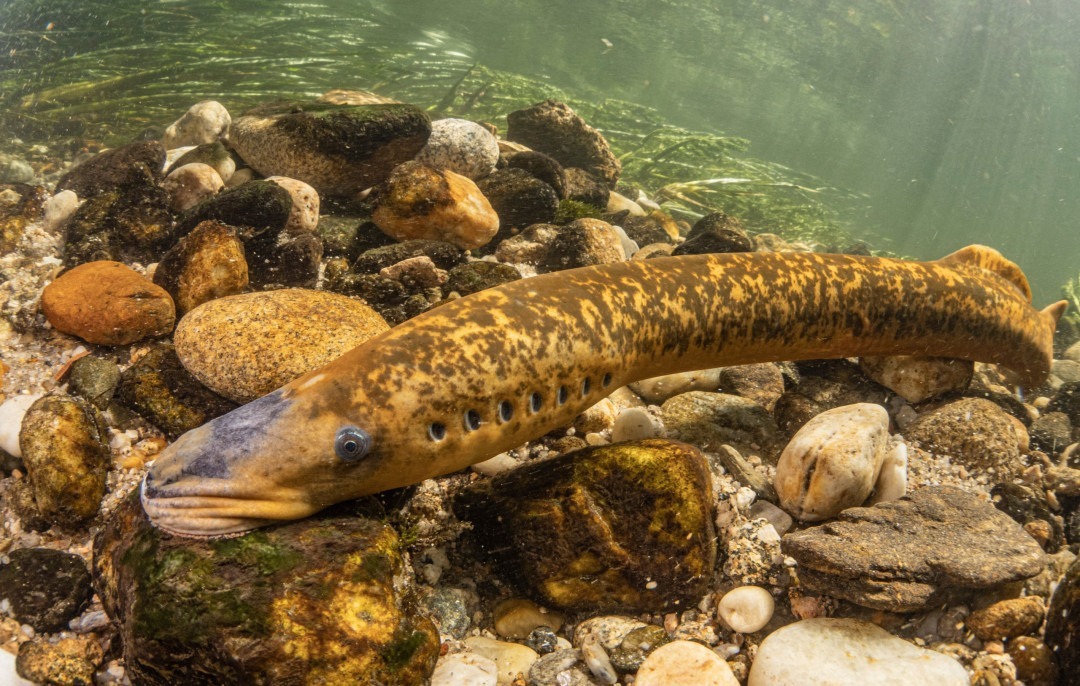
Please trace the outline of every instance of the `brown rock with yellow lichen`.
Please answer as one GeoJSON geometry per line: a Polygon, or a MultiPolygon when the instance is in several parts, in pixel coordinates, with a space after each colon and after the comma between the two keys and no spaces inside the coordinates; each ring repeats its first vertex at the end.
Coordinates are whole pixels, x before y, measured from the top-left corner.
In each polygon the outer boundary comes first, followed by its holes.
{"type": "Polygon", "coordinates": [[[428,619],[413,612],[410,598],[399,593],[406,581],[396,533],[377,519],[340,508],[305,520],[228,539],[199,540],[173,537],[149,525],[135,496],[119,507],[95,542],[95,578],[107,612],[119,624],[127,672],[135,684],[318,684],[322,686],[365,684],[408,686],[425,682],[439,654],[438,632],[428,619]]]}
{"type": "Polygon", "coordinates": [[[651,439],[586,449],[522,467],[476,487],[461,498],[456,509],[475,524],[483,546],[501,555],[498,561],[515,570],[541,601],[556,607],[595,612],[618,610],[651,611],[692,606],[708,588],[716,555],[716,543],[712,519],[710,479],[704,456],[689,444],[660,439],[651,439]]]}

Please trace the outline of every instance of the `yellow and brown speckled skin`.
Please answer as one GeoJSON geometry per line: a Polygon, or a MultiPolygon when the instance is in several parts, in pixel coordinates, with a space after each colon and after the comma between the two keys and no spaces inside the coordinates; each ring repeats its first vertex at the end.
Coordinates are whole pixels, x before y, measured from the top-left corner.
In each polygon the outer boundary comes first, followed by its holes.
{"type": "Polygon", "coordinates": [[[991,249],[973,246],[935,262],[924,263],[845,255],[752,253],[674,257],[581,268],[514,282],[444,304],[371,340],[278,391],[183,436],[153,466],[143,487],[144,506],[157,525],[192,536],[232,533],[277,520],[301,517],[337,502],[461,469],[570,423],[575,416],[619,386],[639,379],[687,370],[755,362],[891,354],[936,355],[999,363],[1013,370],[1025,384],[1038,384],[1049,371],[1053,330],[1064,303],[1040,312],[1030,306],[1030,291],[1020,270],[991,249]],[[353,424],[372,436],[372,449],[361,461],[347,465],[334,455],[336,431],[353,424]],[[480,414],[480,427],[469,431],[464,416],[470,410],[480,414]],[[513,408],[509,421],[499,418],[499,403],[505,401],[513,408]],[[444,425],[445,437],[434,441],[428,427],[444,425]],[[533,413],[529,398],[538,392],[541,406],[533,413]],[[559,387],[567,388],[565,403],[558,403],[559,387]]]}

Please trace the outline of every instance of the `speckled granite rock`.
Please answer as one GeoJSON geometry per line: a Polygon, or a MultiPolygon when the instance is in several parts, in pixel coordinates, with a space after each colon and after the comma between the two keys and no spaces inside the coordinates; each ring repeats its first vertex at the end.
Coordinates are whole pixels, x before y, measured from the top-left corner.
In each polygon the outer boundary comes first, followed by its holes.
{"type": "Polygon", "coordinates": [[[508,140],[521,143],[533,149],[549,155],[557,160],[565,167],[579,167],[599,176],[611,189],[615,186],[621,173],[621,165],[600,133],[586,123],[569,106],[554,100],[546,100],[530,107],[507,114],[508,129],[506,136],[508,140]]]}
{"type": "Polygon", "coordinates": [[[166,290],[174,300],[179,314],[182,315],[204,303],[214,299],[244,292],[248,286],[248,267],[243,243],[234,228],[216,221],[210,220],[201,223],[163,256],[154,274],[154,283],[166,290]]]}
{"type": "Polygon", "coordinates": [[[175,306],[168,293],[125,265],[110,260],[83,264],[64,273],[43,290],[41,302],[42,311],[54,328],[92,343],[103,345],[124,345],[149,337],[163,335],[171,331],[175,320],[175,306]]]}
{"type": "Polygon", "coordinates": [[[134,183],[142,183],[145,174],[149,173],[154,182],[162,179],[164,162],[166,157],[165,148],[160,141],[140,141],[102,152],[75,167],[61,177],[56,186],[56,191],[73,190],[81,199],[106,192],[120,190],[134,183]]]}
{"type": "Polygon", "coordinates": [[[439,651],[439,635],[429,620],[415,612],[409,596],[397,536],[388,526],[349,507],[339,508],[306,519],[228,539],[201,540],[172,537],[149,525],[135,493],[112,516],[94,543],[94,580],[107,612],[119,624],[127,673],[134,683],[163,686],[182,683],[221,684],[375,684],[407,686],[423,683],[433,670],[439,651]]]}
{"type": "Polygon", "coordinates": [[[431,131],[431,121],[423,111],[411,105],[397,104],[380,104],[356,106],[341,106],[319,103],[299,105],[277,104],[263,106],[249,111],[234,120],[229,132],[229,144],[248,164],[264,176],[286,176],[304,181],[325,195],[350,195],[375,185],[385,179],[394,167],[413,158],[425,146],[431,131]]]}
{"type": "Polygon", "coordinates": [[[96,636],[77,636],[60,638],[54,641],[42,638],[29,641],[20,646],[16,664],[16,668],[20,676],[33,682],[53,686],[90,686],[95,683],[95,675],[98,668],[104,661],[104,652],[96,636]]]}
{"type": "Polygon", "coordinates": [[[499,158],[498,142],[494,135],[478,124],[469,120],[453,118],[432,121],[430,135],[425,146],[415,157],[416,161],[437,169],[449,170],[474,180],[482,178],[493,171],[499,158]]]}
{"type": "Polygon", "coordinates": [[[69,621],[83,612],[89,603],[93,593],[90,574],[85,561],[78,555],[47,548],[21,548],[8,553],[9,562],[0,565],[0,597],[10,602],[11,616],[19,622],[31,626],[35,631],[51,633],[66,629],[69,621]]]}
{"type": "Polygon", "coordinates": [[[723,444],[729,444],[744,455],[758,454],[765,461],[774,462],[782,446],[780,435],[775,423],[767,411],[752,400],[733,395],[700,391],[692,391],[668,399],[661,407],[661,417],[666,429],[672,437],[688,442],[708,451],[718,451],[723,444]]]}
{"type": "Polygon", "coordinates": [[[1060,686],[1080,686],[1080,560],[1075,560],[1070,567],[1051,598],[1046,615],[1045,642],[1056,653],[1061,676],[1060,686]]]}
{"type": "Polygon", "coordinates": [[[966,626],[982,640],[1005,640],[1028,634],[1034,634],[1042,623],[1045,613],[1045,607],[1042,599],[1037,596],[1028,596],[1024,597],[1005,599],[971,613],[966,620],[966,626]]]}
{"type": "Polygon", "coordinates": [[[176,352],[185,368],[210,389],[237,402],[248,402],[274,390],[307,372],[322,366],[363,342],[389,328],[383,318],[363,302],[334,293],[301,289],[283,289],[231,296],[210,301],[191,311],[181,320],[174,337],[176,352]]]}
{"type": "Polygon", "coordinates": [[[936,455],[948,456],[952,461],[978,473],[990,475],[997,481],[1006,481],[1016,476],[1022,468],[1017,430],[1014,420],[995,403],[979,398],[963,398],[921,415],[904,430],[905,438],[913,445],[936,455]]]}
{"type": "Polygon", "coordinates": [[[79,397],[55,395],[42,397],[31,406],[23,418],[19,441],[23,460],[32,489],[37,512],[50,523],[71,528],[82,526],[97,514],[106,491],[106,476],[111,463],[107,429],[102,417],[90,403],[79,397]]]}
{"type": "Polygon", "coordinates": [[[690,445],[654,439],[582,450],[518,468],[472,488],[455,503],[455,512],[474,522],[480,545],[498,556],[495,560],[520,576],[538,600],[555,607],[596,612],[624,608],[646,611],[683,607],[695,603],[708,586],[716,554],[708,470],[703,456],[690,445]]]}
{"type": "Polygon", "coordinates": [[[797,560],[800,583],[810,591],[839,597],[863,606],[894,612],[915,612],[986,589],[1035,576],[1046,565],[1046,558],[1036,542],[1013,520],[976,495],[948,486],[927,486],[901,499],[872,507],[847,509],[834,521],[786,535],[782,540],[783,552],[797,560]]]}

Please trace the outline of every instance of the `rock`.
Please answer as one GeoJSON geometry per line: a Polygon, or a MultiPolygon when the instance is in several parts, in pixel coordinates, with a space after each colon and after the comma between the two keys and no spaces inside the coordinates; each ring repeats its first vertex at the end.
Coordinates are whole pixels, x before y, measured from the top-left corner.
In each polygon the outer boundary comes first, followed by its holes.
{"type": "Polygon", "coordinates": [[[609,186],[600,179],[586,171],[576,167],[568,167],[564,169],[566,176],[566,195],[568,200],[579,202],[591,207],[602,208],[606,206],[610,191],[609,186]]]}
{"type": "Polygon", "coordinates": [[[199,102],[192,106],[176,121],[165,130],[163,140],[165,147],[172,148],[213,143],[227,134],[231,123],[231,118],[226,108],[216,101],[207,100],[199,102]]]}
{"type": "Polygon", "coordinates": [[[528,686],[550,686],[554,684],[561,686],[597,686],[597,682],[590,678],[588,674],[579,667],[579,654],[577,650],[557,650],[541,657],[535,662],[529,672],[527,682],[528,686]]]}
{"type": "Polygon", "coordinates": [[[616,671],[603,647],[597,643],[586,641],[581,646],[582,661],[586,664],[590,672],[601,684],[610,685],[618,683],[619,679],[616,671]]]}
{"type": "Polygon", "coordinates": [[[1068,416],[1062,412],[1049,412],[1041,415],[1033,421],[1029,431],[1030,440],[1033,447],[1050,455],[1056,455],[1066,447],[1072,443],[1073,428],[1068,416]]]}
{"type": "Polygon", "coordinates": [[[166,171],[166,175],[187,164],[196,163],[204,164],[214,169],[223,182],[228,182],[236,171],[236,163],[228,149],[219,140],[199,145],[188,150],[178,157],[169,167],[166,171]]]}
{"type": "Polygon", "coordinates": [[[908,450],[906,444],[899,440],[893,440],[885,455],[877,481],[874,486],[874,490],[870,498],[865,504],[870,505],[898,499],[906,494],[908,482],[908,450]]]}
{"type": "Polygon", "coordinates": [[[143,171],[120,190],[106,191],[92,194],[72,215],[65,225],[64,263],[69,267],[93,261],[110,260],[126,263],[140,262],[146,264],[154,262],[163,250],[171,246],[177,237],[173,214],[169,207],[169,195],[145,165],[138,167],[143,171]]]}
{"type": "Polygon", "coordinates": [[[1051,597],[1046,614],[1045,642],[1056,655],[1061,677],[1060,686],[1077,686],[1080,682],[1080,560],[1076,560],[1070,566],[1051,597]]]}
{"type": "Polygon", "coordinates": [[[163,256],[154,274],[154,283],[169,293],[181,315],[211,300],[244,292],[248,286],[248,268],[243,244],[234,228],[213,220],[209,220],[201,223],[163,256]]]}
{"type": "Polygon", "coordinates": [[[561,613],[547,610],[542,608],[528,599],[520,598],[509,598],[496,605],[493,611],[493,623],[496,633],[504,638],[521,639],[528,637],[535,629],[541,626],[546,626],[557,632],[562,626],[564,618],[561,613]]]}
{"type": "Polygon", "coordinates": [[[494,135],[478,124],[464,119],[449,118],[433,121],[431,125],[431,133],[426,144],[414,158],[418,162],[439,170],[449,170],[473,180],[481,179],[494,171],[499,155],[498,143],[494,135]]]}
{"type": "Polygon", "coordinates": [[[313,103],[300,106],[285,104],[266,105],[247,112],[233,122],[229,135],[229,143],[245,162],[264,176],[285,176],[307,182],[321,195],[351,195],[382,182],[396,166],[414,158],[425,145],[431,132],[431,121],[423,111],[411,105],[385,104],[347,106],[313,103]]]}
{"type": "Polygon", "coordinates": [[[546,256],[559,231],[559,227],[551,224],[536,224],[528,227],[519,234],[505,239],[498,243],[494,253],[497,260],[515,264],[539,264],[546,256]]]}
{"type": "Polygon", "coordinates": [[[90,574],[85,561],[78,555],[48,548],[21,548],[8,553],[8,563],[0,565],[0,598],[9,601],[11,616],[20,623],[31,626],[36,632],[51,633],[66,629],[69,621],[79,615],[89,605],[93,592],[90,574]]]}
{"type": "Polygon", "coordinates": [[[580,267],[621,262],[627,259],[618,234],[610,224],[596,219],[578,219],[561,229],[550,244],[548,252],[539,265],[540,271],[551,272],[580,267]]]}
{"type": "Polygon", "coordinates": [[[625,441],[635,441],[658,437],[662,431],[662,427],[659,421],[643,407],[621,409],[615,419],[611,437],[613,444],[625,441]]]}
{"type": "Polygon", "coordinates": [[[236,408],[236,404],[210,391],[183,368],[171,344],[163,344],[155,347],[122,373],[117,393],[117,403],[141,415],[164,432],[171,440],[180,435],[236,408]]]}
{"type": "Polygon", "coordinates": [[[484,548],[500,556],[495,560],[521,577],[534,596],[553,607],[601,612],[618,608],[648,611],[693,605],[708,586],[715,555],[709,476],[703,456],[689,445],[655,439],[586,449],[522,467],[477,484],[459,498],[454,510],[474,523],[484,548]]]}
{"type": "Polygon", "coordinates": [[[21,184],[15,185],[0,185],[0,255],[6,255],[15,249],[22,237],[26,226],[31,223],[41,220],[46,214],[47,192],[42,188],[27,186],[21,184]]]}
{"type": "Polygon", "coordinates": [[[967,617],[966,626],[983,641],[1012,639],[1022,635],[1033,635],[1041,625],[1045,614],[1045,609],[1042,599],[1036,596],[1006,599],[974,612],[967,617]]]}
{"type": "Polygon", "coordinates": [[[168,192],[170,199],[170,208],[178,212],[184,211],[219,192],[224,187],[224,183],[216,170],[208,165],[200,163],[190,163],[172,170],[162,183],[162,187],[168,192]]]}
{"type": "Polygon", "coordinates": [[[1042,640],[1028,636],[1021,636],[1008,642],[1006,650],[1016,668],[1018,680],[1022,681],[1027,686],[1054,686],[1058,683],[1058,671],[1053,652],[1042,640]]]}
{"type": "Polygon", "coordinates": [[[535,151],[524,151],[507,156],[507,168],[523,170],[533,177],[543,182],[552,188],[560,200],[568,198],[567,178],[565,170],[555,159],[543,153],[535,151]]]}
{"type": "Polygon", "coordinates": [[[860,367],[869,378],[893,391],[910,403],[914,404],[952,392],[963,392],[971,382],[974,369],[974,362],[951,358],[907,356],[860,357],[860,367]]]}
{"type": "Polygon", "coordinates": [[[271,176],[265,180],[276,184],[288,191],[292,202],[289,216],[282,230],[286,235],[295,236],[307,233],[315,233],[318,224],[320,209],[320,198],[315,189],[308,184],[298,180],[282,176],[271,176]]]}
{"type": "Polygon", "coordinates": [[[98,669],[104,661],[104,653],[96,637],[92,636],[79,636],[50,640],[35,639],[20,645],[16,666],[19,675],[36,683],[69,686],[90,686],[95,683],[95,677],[98,669]]]}
{"type": "Polygon", "coordinates": [[[292,215],[292,195],[280,185],[267,180],[247,182],[208,198],[183,213],[178,221],[178,232],[180,236],[185,236],[203,222],[213,220],[243,230],[245,241],[267,234],[274,239],[283,232],[292,215]]]}
{"type": "Polygon", "coordinates": [[[1080,340],[1068,347],[1065,351],[1062,356],[1063,359],[1077,362],[1080,362],[1080,340]]]}
{"type": "Polygon", "coordinates": [[[165,335],[171,331],[175,321],[175,307],[168,293],[125,265],[110,260],[84,264],[65,272],[43,290],[41,301],[42,310],[51,325],[59,331],[76,336],[91,343],[103,345],[125,345],[149,337],[165,335]]]}
{"type": "Polygon", "coordinates": [[[166,157],[165,148],[160,141],[140,141],[102,152],[75,167],[61,177],[54,191],[72,190],[82,199],[113,191],[121,191],[132,185],[142,185],[148,177],[154,184],[162,178],[164,164],[166,157]]]}
{"type": "Polygon", "coordinates": [[[476,185],[487,199],[499,218],[500,231],[495,241],[503,240],[513,235],[515,230],[534,224],[549,223],[553,221],[559,206],[559,198],[553,187],[522,169],[508,168],[499,170],[480,180],[476,185]]]}
{"type": "Polygon", "coordinates": [[[566,167],[580,167],[600,177],[609,188],[614,188],[621,172],[621,165],[600,133],[588,125],[568,106],[554,100],[546,100],[529,108],[515,111],[507,115],[508,129],[506,138],[549,155],[566,167]]]}
{"type": "Polygon", "coordinates": [[[72,191],[66,190],[57,193],[45,201],[44,208],[43,226],[50,234],[54,233],[72,217],[78,208],[79,204],[78,196],[72,191]]]}
{"type": "Polygon", "coordinates": [[[389,329],[384,319],[362,302],[329,292],[299,289],[284,289],[231,296],[210,301],[191,311],[181,320],[174,337],[176,352],[185,368],[210,389],[237,402],[244,403],[267,394],[307,372],[322,366],[363,342],[389,329]]]}
{"type": "Polygon", "coordinates": [[[34,402],[23,419],[19,442],[21,454],[33,492],[37,512],[50,523],[67,528],[79,528],[96,515],[106,491],[106,477],[111,461],[107,430],[103,420],[94,407],[81,398],[66,396],[45,396],[34,402]]]}
{"type": "Polygon", "coordinates": [[[645,659],[638,671],[634,682],[635,686],[738,686],[739,682],[726,662],[714,652],[701,644],[684,640],[677,640],[659,647],[645,659]]]}
{"type": "Polygon", "coordinates": [[[609,214],[617,214],[621,212],[627,212],[629,217],[644,217],[647,213],[637,202],[611,190],[609,194],[608,202],[605,208],[605,212],[609,214]]]}
{"type": "Polygon", "coordinates": [[[442,635],[447,635],[457,639],[464,638],[471,625],[471,621],[469,608],[470,602],[470,593],[463,589],[443,587],[437,587],[433,593],[424,598],[424,605],[430,617],[434,620],[442,635]]]}
{"type": "Polygon", "coordinates": [[[774,485],[782,508],[800,521],[819,521],[833,517],[845,509],[860,505],[867,499],[877,481],[888,448],[889,436],[889,415],[880,405],[862,403],[829,410],[813,418],[798,431],[783,450],[777,464],[774,485]]]}
{"type": "Polygon", "coordinates": [[[1071,383],[1065,383],[1056,390],[1044,412],[1062,412],[1068,416],[1073,427],[1080,427],[1080,381],[1071,383]]]}
{"type": "Polygon", "coordinates": [[[905,431],[905,437],[909,443],[935,455],[949,457],[952,461],[978,473],[990,475],[997,481],[1006,481],[1015,477],[1022,469],[1017,432],[1010,415],[992,402],[979,398],[963,398],[921,415],[905,431]]]}
{"type": "Polygon", "coordinates": [[[1080,362],[1072,360],[1054,360],[1051,369],[1052,374],[1066,383],[1075,383],[1080,382],[1080,362]]]}
{"type": "Polygon", "coordinates": [[[574,629],[574,646],[579,648],[587,642],[595,642],[607,650],[612,650],[624,642],[633,631],[650,626],[634,618],[617,615],[602,615],[582,620],[574,629]]]}
{"type": "Polygon", "coordinates": [[[719,389],[752,400],[771,412],[784,392],[785,388],[783,373],[775,363],[761,363],[724,367],[719,370],[719,389]]]}
{"type": "Polygon", "coordinates": [[[836,684],[873,684],[877,686],[907,686],[911,684],[933,684],[937,686],[968,686],[970,682],[966,671],[957,661],[946,655],[913,645],[873,624],[856,619],[814,618],[799,621],[774,631],[761,644],[750,671],[747,686],[824,686],[836,684]]]}
{"type": "Polygon", "coordinates": [[[0,449],[16,458],[22,457],[19,442],[20,427],[27,411],[41,396],[41,394],[21,394],[8,397],[0,406],[0,449]]]}
{"type": "Polygon", "coordinates": [[[753,633],[763,628],[772,617],[775,607],[775,602],[771,594],[764,588],[757,586],[741,586],[726,592],[717,604],[717,616],[732,630],[741,633],[753,633]]]}
{"type": "Polygon", "coordinates": [[[463,249],[444,241],[426,240],[411,240],[368,250],[360,255],[352,269],[359,273],[376,274],[387,267],[413,257],[427,256],[438,268],[449,271],[465,263],[465,255],[463,249]]]}
{"type": "Polygon", "coordinates": [[[646,625],[631,630],[613,647],[609,648],[609,653],[613,666],[623,672],[636,672],[651,652],[672,640],[665,630],[661,627],[653,625],[646,625]]]}
{"type": "Polygon", "coordinates": [[[721,368],[715,368],[665,375],[632,383],[628,386],[644,400],[649,403],[656,404],[662,403],[671,398],[692,391],[714,392],[720,387],[721,368]]]}
{"type": "Polygon", "coordinates": [[[5,153],[0,153],[0,184],[23,184],[30,183],[34,178],[34,171],[30,164],[20,157],[5,153]]]}
{"type": "Polygon", "coordinates": [[[517,643],[499,641],[481,636],[475,636],[465,639],[465,643],[472,652],[492,660],[497,665],[498,675],[498,683],[510,685],[520,676],[528,675],[530,669],[539,656],[535,651],[528,647],[517,643]]]}
{"type": "Polygon", "coordinates": [[[293,683],[338,683],[410,686],[426,681],[439,654],[439,636],[431,621],[414,611],[396,533],[376,518],[364,515],[356,503],[325,511],[313,517],[224,539],[191,539],[171,536],[152,526],[144,515],[136,493],[120,505],[94,542],[94,584],[110,617],[119,627],[125,666],[133,684],[213,683],[218,684],[293,683]]]}
{"type": "Polygon", "coordinates": [[[382,232],[400,241],[422,239],[449,242],[463,249],[477,248],[486,244],[494,237],[499,228],[499,217],[473,181],[451,171],[439,171],[416,162],[408,162],[395,168],[383,184],[376,189],[376,204],[372,219],[382,232]]]}
{"type": "Polygon", "coordinates": [[[755,246],[739,220],[720,212],[706,215],[697,221],[687,236],[687,240],[675,248],[673,255],[682,255],[714,253],[752,252],[755,246]]]}
{"type": "Polygon", "coordinates": [[[706,451],[718,451],[722,445],[728,444],[744,456],[758,455],[767,462],[773,463],[781,446],[779,430],[769,413],[762,407],[751,400],[727,394],[693,391],[668,399],[661,407],[661,418],[669,436],[692,444],[706,451]]]}
{"type": "Polygon", "coordinates": [[[99,410],[107,409],[113,397],[120,379],[120,371],[116,362],[106,358],[89,355],[75,360],[71,366],[68,379],[71,392],[87,400],[99,410]]]}
{"type": "Polygon", "coordinates": [[[1015,521],[975,495],[947,486],[927,486],[901,499],[866,508],[849,508],[830,523],[787,534],[782,541],[783,552],[798,561],[800,582],[808,591],[835,596],[866,607],[894,612],[914,612],[968,596],[975,592],[1036,575],[1047,563],[1037,543],[1015,521]]]}
{"type": "Polygon", "coordinates": [[[1045,495],[1038,493],[1018,483],[1005,482],[995,485],[991,491],[992,501],[997,509],[1007,514],[1015,521],[1025,527],[1034,522],[1045,524],[1049,531],[1043,546],[1047,552],[1054,553],[1063,545],[1065,539],[1062,524],[1051,509],[1045,495]]]}
{"type": "Polygon", "coordinates": [[[459,653],[446,656],[439,660],[431,677],[430,686],[496,686],[498,682],[498,667],[494,661],[476,653],[459,653]]]}
{"type": "Polygon", "coordinates": [[[410,258],[380,270],[379,275],[386,278],[401,282],[408,290],[421,290],[441,287],[448,281],[448,273],[440,269],[425,255],[410,258]]]}
{"type": "Polygon", "coordinates": [[[612,220],[612,222],[622,227],[630,239],[641,246],[656,244],[671,244],[679,235],[678,226],[670,216],[658,211],[652,211],[647,215],[639,217],[631,215],[619,220],[612,220]]]}
{"type": "Polygon", "coordinates": [[[746,486],[752,490],[758,498],[771,502],[777,502],[778,498],[776,492],[768,478],[741,455],[738,450],[724,443],[714,454],[717,460],[724,468],[737,482],[746,486]]]}
{"type": "Polygon", "coordinates": [[[275,237],[267,233],[245,242],[250,284],[254,287],[266,289],[273,288],[314,288],[318,279],[322,255],[322,241],[317,235],[309,233],[290,236],[283,232],[275,237]]]}
{"type": "Polygon", "coordinates": [[[495,262],[481,261],[475,261],[457,266],[449,272],[447,281],[443,286],[444,296],[455,292],[462,296],[468,295],[489,288],[521,279],[521,275],[515,268],[509,265],[495,262]]]}
{"type": "Polygon", "coordinates": [[[558,649],[559,645],[559,638],[553,630],[549,627],[542,625],[531,631],[524,643],[541,655],[546,655],[558,649]]]}

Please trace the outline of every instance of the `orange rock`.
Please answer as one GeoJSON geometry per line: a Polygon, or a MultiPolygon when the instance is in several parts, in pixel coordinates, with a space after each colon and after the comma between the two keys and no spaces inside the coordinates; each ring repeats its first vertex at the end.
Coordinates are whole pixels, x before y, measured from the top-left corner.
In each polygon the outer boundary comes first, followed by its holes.
{"type": "Polygon", "coordinates": [[[42,310],[51,325],[59,331],[76,336],[90,343],[105,345],[125,345],[147,337],[164,335],[172,330],[175,320],[175,306],[168,293],[125,265],[111,261],[95,261],[78,266],[64,273],[44,289],[41,300],[42,310]]]}

